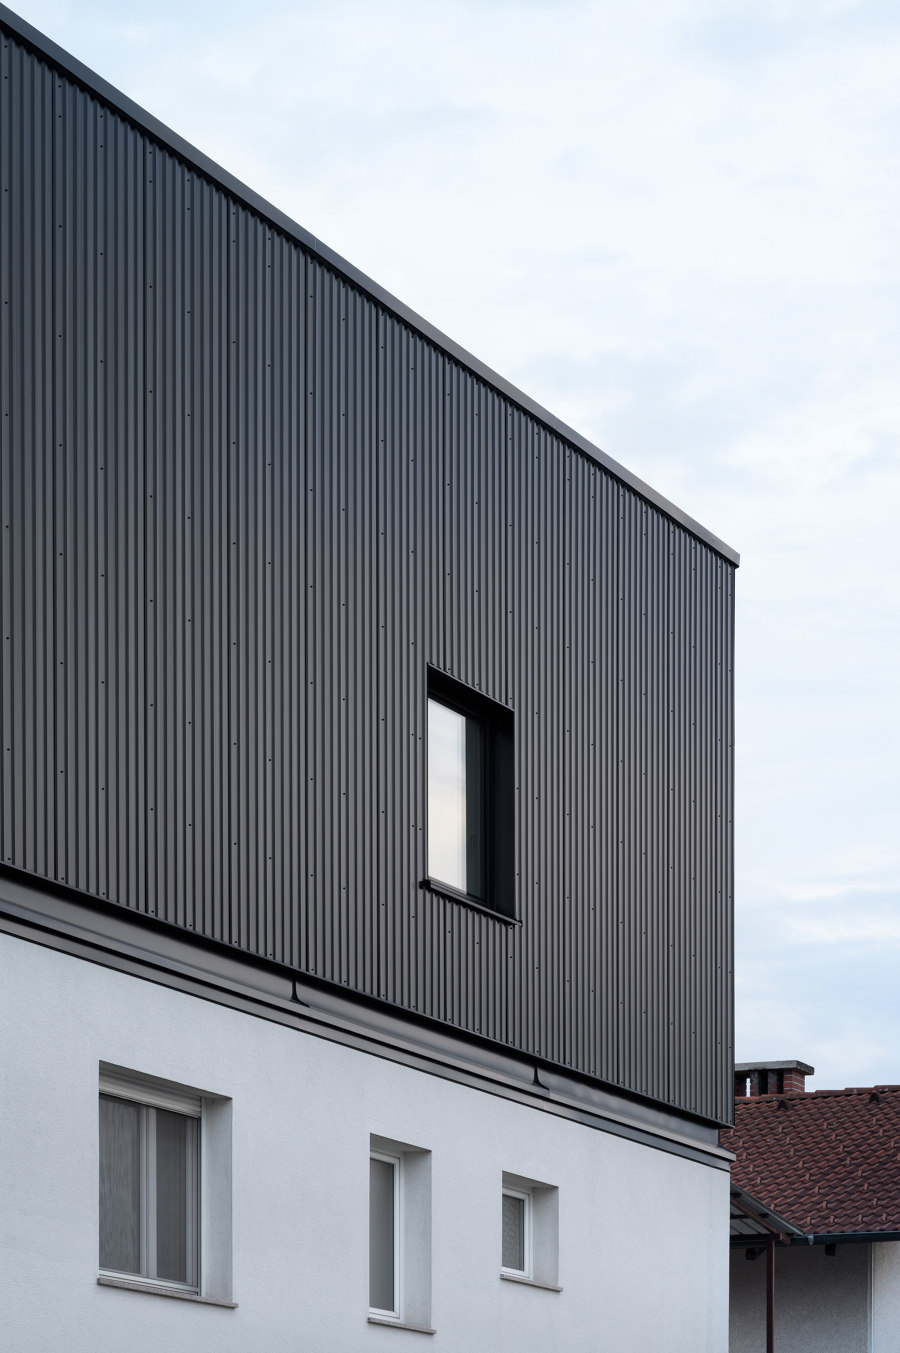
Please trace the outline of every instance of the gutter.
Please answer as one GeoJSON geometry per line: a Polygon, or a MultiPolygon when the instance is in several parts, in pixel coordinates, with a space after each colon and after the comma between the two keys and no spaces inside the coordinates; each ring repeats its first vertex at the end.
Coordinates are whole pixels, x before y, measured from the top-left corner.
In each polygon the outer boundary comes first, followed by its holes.
{"type": "Polygon", "coordinates": [[[809,1245],[868,1243],[883,1242],[895,1242],[900,1241],[900,1229],[889,1231],[872,1231],[864,1232],[807,1234],[797,1238],[792,1238],[790,1243],[796,1245],[805,1243],[809,1245]]]}

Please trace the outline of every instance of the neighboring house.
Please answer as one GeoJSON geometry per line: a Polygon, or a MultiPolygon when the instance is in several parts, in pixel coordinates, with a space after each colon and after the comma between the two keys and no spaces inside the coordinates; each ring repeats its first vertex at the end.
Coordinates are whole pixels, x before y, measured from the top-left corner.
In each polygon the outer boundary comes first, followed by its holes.
{"type": "Polygon", "coordinates": [[[3,1024],[0,1147],[2,1345],[13,1353],[213,1353],[398,1350],[722,1353],[727,1337],[728,1156],[718,1138],[732,1111],[732,732],[734,552],[16,17],[0,8],[0,998],[3,1024]]]}
{"type": "Polygon", "coordinates": [[[739,1063],[736,1068],[735,1125],[722,1142],[735,1152],[733,1187],[751,1199],[743,1217],[732,1216],[730,1353],[763,1353],[768,1309],[771,1346],[797,1353],[900,1353],[900,1085],[804,1092],[805,1076],[814,1070],[801,1062],[739,1063]],[[755,1229],[749,1218],[755,1209],[761,1221],[755,1229]]]}

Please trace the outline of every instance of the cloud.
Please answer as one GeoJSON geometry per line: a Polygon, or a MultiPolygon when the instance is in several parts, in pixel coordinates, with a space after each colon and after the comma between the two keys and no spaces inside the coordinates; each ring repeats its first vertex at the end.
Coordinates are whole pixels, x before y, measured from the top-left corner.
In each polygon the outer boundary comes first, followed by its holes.
{"type": "Polygon", "coordinates": [[[786,906],[780,915],[777,907],[767,906],[754,923],[746,913],[739,927],[740,962],[736,981],[737,1061],[794,1057],[813,1063],[818,1073],[813,1088],[857,1084],[896,1083],[900,1078],[896,1049],[900,1040],[900,994],[896,980],[900,940],[900,895],[873,903],[871,898],[849,895],[802,907],[786,906]]]}
{"type": "Polygon", "coordinates": [[[838,1084],[876,1074],[900,1080],[896,968],[900,746],[896,674],[900,667],[900,395],[900,173],[900,12],[895,3],[833,0],[638,0],[625,7],[585,0],[565,4],[390,0],[375,8],[355,0],[205,4],[164,1],[144,11],[110,0],[17,0],[19,12],[427,317],[742,551],[737,587],[737,869],[739,1033],[751,1043],[762,1029],[779,1055],[822,1056],[838,1084]]]}
{"type": "Polygon", "coordinates": [[[730,66],[757,66],[764,63],[791,63],[802,50],[829,48],[857,40],[866,42],[895,37],[900,33],[900,15],[891,0],[807,0],[758,0],[753,4],[733,3],[723,7],[719,2],[698,7],[698,17],[687,25],[687,44],[730,66]]]}

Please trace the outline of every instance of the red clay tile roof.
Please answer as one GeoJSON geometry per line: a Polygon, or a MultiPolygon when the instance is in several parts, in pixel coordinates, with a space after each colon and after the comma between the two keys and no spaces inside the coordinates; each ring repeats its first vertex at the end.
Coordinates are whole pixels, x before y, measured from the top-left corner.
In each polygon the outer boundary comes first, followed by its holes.
{"type": "Polygon", "coordinates": [[[751,1097],[735,1099],[735,1127],[722,1132],[722,1145],[736,1154],[731,1176],[739,1186],[807,1233],[822,1235],[900,1230],[900,1085],[751,1097]]]}

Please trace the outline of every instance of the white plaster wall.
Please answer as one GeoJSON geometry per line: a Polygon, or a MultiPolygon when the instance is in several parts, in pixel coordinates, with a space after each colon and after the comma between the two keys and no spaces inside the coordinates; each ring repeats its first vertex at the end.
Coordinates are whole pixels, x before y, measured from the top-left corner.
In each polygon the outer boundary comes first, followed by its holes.
{"type": "Polygon", "coordinates": [[[0,1147],[2,1345],[12,1353],[160,1353],[160,1349],[198,1353],[411,1353],[417,1348],[472,1353],[723,1353],[727,1345],[728,1174],[717,1170],[23,941],[0,935],[0,1017],[2,1032],[0,1147]],[[97,1286],[97,1077],[101,1060],[233,1098],[234,1294],[240,1309],[232,1310],[97,1286]],[[371,1132],[432,1151],[432,1336],[367,1324],[368,1151],[371,1132]],[[499,1280],[501,1175],[504,1170],[559,1185],[560,1294],[499,1280]]]}
{"type": "Polygon", "coordinates": [[[900,1242],[878,1242],[871,1245],[872,1261],[872,1335],[870,1353],[900,1353],[900,1242]]]}
{"type": "MultiPolygon", "coordinates": [[[[868,1273],[868,1245],[839,1245],[835,1257],[826,1256],[823,1246],[794,1246],[776,1249],[775,1296],[775,1348],[793,1353],[869,1353],[867,1339],[868,1273]]],[[[747,1261],[744,1247],[731,1252],[731,1278],[730,1353],[765,1353],[766,1279],[766,1255],[747,1261]]]]}

